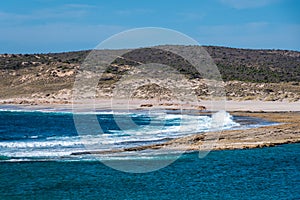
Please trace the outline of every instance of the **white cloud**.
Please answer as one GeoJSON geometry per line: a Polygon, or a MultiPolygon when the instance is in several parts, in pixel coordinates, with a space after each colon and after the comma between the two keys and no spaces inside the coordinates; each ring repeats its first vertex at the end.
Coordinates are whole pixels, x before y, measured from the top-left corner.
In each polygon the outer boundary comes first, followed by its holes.
{"type": "Polygon", "coordinates": [[[21,21],[26,20],[32,18],[28,15],[22,14],[18,14],[6,12],[1,12],[0,10],[0,22],[6,22],[17,21],[21,21]]]}
{"type": "Polygon", "coordinates": [[[236,9],[245,9],[252,8],[263,7],[277,2],[280,0],[220,0],[223,4],[227,5],[236,9]]]}
{"type": "Polygon", "coordinates": [[[198,20],[202,20],[206,15],[205,13],[201,13],[189,12],[182,12],[178,13],[178,15],[180,20],[177,21],[189,21],[198,20]]]}
{"type": "Polygon", "coordinates": [[[82,8],[80,9],[85,8],[95,8],[96,6],[88,4],[65,4],[64,7],[69,8],[67,7],[72,8],[82,8]]]}
{"type": "Polygon", "coordinates": [[[94,8],[94,6],[85,4],[66,4],[61,6],[53,8],[48,8],[36,10],[33,10],[32,12],[24,14],[19,14],[7,12],[1,12],[0,10],[0,22],[6,22],[12,25],[15,23],[20,23],[28,21],[40,20],[49,19],[59,19],[60,21],[65,19],[69,19],[80,18],[87,16],[89,14],[90,10],[94,8]]]}
{"type": "Polygon", "coordinates": [[[120,32],[121,31],[125,30],[125,27],[110,25],[88,25],[70,24],[56,23],[58,24],[37,25],[33,25],[25,29],[21,26],[12,27],[8,27],[4,29],[0,29],[0,44],[5,44],[8,46],[2,45],[0,48],[0,52],[4,52],[17,51],[25,53],[36,52],[52,52],[73,50],[88,49],[95,48],[98,44],[112,35],[120,32]]]}
{"type": "Polygon", "coordinates": [[[198,43],[205,45],[216,45],[234,47],[253,48],[284,49],[299,50],[300,39],[298,36],[300,32],[300,24],[287,24],[275,25],[270,23],[262,22],[253,22],[251,23],[242,24],[236,25],[228,25],[206,26],[202,26],[198,27],[197,36],[194,37],[200,42],[198,43]]]}
{"type": "Polygon", "coordinates": [[[136,15],[149,14],[154,13],[154,11],[149,9],[133,9],[129,10],[118,10],[114,12],[115,14],[123,16],[136,15]]]}

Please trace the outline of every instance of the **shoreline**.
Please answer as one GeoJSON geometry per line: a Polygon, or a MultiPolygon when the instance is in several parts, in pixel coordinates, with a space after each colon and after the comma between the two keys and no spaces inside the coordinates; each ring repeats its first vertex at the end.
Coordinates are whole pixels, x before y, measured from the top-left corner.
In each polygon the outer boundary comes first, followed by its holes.
{"type": "Polygon", "coordinates": [[[124,152],[138,152],[146,150],[159,150],[168,151],[166,150],[189,152],[200,151],[207,152],[213,150],[230,150],[247,149],[269,147],[286,144],[296,143],[300,143],[300,112],[240,112],[236,111],[229,113],[238,116],[256,117],[280,123],[282,124],[239,130],[226,130],[215,132],[200,133],[171,140],[167,142],[159,144],[148,145],[105,151],[97,151],[97,150],[71,153],[71,155],[81,155],[90,154],[94,155],[119,153],[124,152]]]}
{"type": "Polygon", "coordinates": [[[24,109],[31,109],[29,110],[48,108],[54,109],[72,110],[74,104],[75,105],[74,108],[80,110],[86,108],[90,110],[92,109],[107,110],[130,110],[158,108],[169,110],[179,110],[181,109],[218,111],[223,110],[231,112],[237,111],[246,112],[248,111],[253,112],[300,112],[300,101],[295,102],[283,101],[257,101],[251,100],[247,101],[225,100],[199,100],[198,102],[194,102],[182,104],[182,103],[174,101],[163,101],[159,102],[155,100],[131,99],[130,100],[124,99],[120,99],[112,101],[109,99],[105,99],[87,100],[73,104],[71,101],[64,101],[52,102],[42,101],[38,99],[30,99],[22,100],[15,100],[8,103],[4,103],[8,100],[0,100],[0,107],[14,107],[24,109]]]}
{"type": "MultiPolygon", "coordinates": [[[[294,102],[292,107],[290,103],[280,102],[266,102],[271,106],[266,109],[261,109],[265,104],[253,104],[249,107],[244,107],[252,102],[242,102],[226,101],[226,111],[235,116],[242,116],[255,117],[274,122],[281,123],[278,125],[274,125],[248,129],[240,130],[225,130],[216,132],[196,133],[191,136],[187,136],[171,140],[161,144],[148,145],[108,151],[93,151],[77,152],[72,155],[91,154],[109,154],[113,153],[133,151],[137,152],[145,150],[153,150],[158,149],[169,150],[192,151],[206,151],[215,150],[238,149],[254,148],[269,147],[284,144],[300,142],[300,107],[298,102],[294,102]],[[282,105],[281,109],[278,109],[278,103],[282,105]],[[240,110],[236,108],[241,108],[240,110]]],[[[66,112],[68,111],[72,111],[72,104],[55,104],[29,105],[1,104],[0,107],[14,107],[16,108],[33,110],[40,109],[54,109],[54,111],[62,109],[66,112]]],[[[96,102],[97,108],[108,109],[111,105],[111,100],[103,100],[96,102]]],[[[209,105],[210,101],[201,101],[200,103],[206,107],[207,111],[194,109],[195,112],[199,114],[207,114],[208,110],[214,112],[218,109],[210,110],[209,105]]],[[[143,108],[138,106],[146,102],[136,101],[134,105],[130,109],[137,110],[143,110],[152,109],[147,107],[143,108]]],[[[124,101],[120,101],[117,107],[121,110],[124,109],[124,101]]],[[[173,103],[169,110],[179,110],[178,106],[176,107],[173,103]]],[[[87,106],[87,104],[79,104],[79,109],[87,106]]],[[[218,102],[214,102],[214,105],[218,105],[218,102]]],[[[88,104],[88,107],[93,105],[95,104],[88,104]]]]}

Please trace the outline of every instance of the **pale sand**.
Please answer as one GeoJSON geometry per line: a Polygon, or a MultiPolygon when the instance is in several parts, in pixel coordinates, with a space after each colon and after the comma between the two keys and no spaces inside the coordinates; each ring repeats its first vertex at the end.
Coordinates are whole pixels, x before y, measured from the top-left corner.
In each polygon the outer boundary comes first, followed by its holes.
{"type": "MultiPolygon", "coordinates": [[[[296,102],[273,101],[272,101],[226,101],[225,103],[225,110],[228,111],[253,111],[251,112],[257,111],[273,112],[294,111],[300,111],[300,101],[296,102]]],[[[222,104],[225,102],[213,102],[213,106],[210,101],[201,101],[201,105],[205,106],[208,110],[219,110],[223,108],[224,107],[222,104]]]]}
{"type": "MultiPolygon", "coordinates": [[[[233,111],[254,111],[258,112],[262,111],[267,112],[300,111],[300,101],[295,102],[281,101],[216,101],[201,100],[200,102],[196,103],[189,103],[171,102],[151,100],[132,99],[128,100],[117,100],[112,101],[109,99],[100,99],[95,100],[91,100],[80,102],[74,104],[76,109],[82,110],[86,109],[93,110],[91,109],[106,110],[113,110],[142,109],[140,108],[149,109],[157,108],[172,109],[191,109],[198,110],[198,106],[204,106],[209,111],[216,111],[220,110],[233,111]],[[147,105],[153,105],[153,107],[147,107],[147,105]],[[146,105],[145,107],[141,107],[141,105],[146,105]],[[168,104],[169,105],[160,105],[163,104],[168,104]]],[[[23,100],[17,99],[11,100],[11,104],[4,104],[9,100],[0,100],[0,103],[2,103],[2,107],[6,105],[11,105],[22,108],[39,109],[45,108],[62,109],[67,109],[72,110],[72,105],[71,101],[65,102],[58,101],[56,102],[48,102],[46,98],[38,99],[27,98],[23,100]],[[19,101],[25,101],[25,103],[20,104],[19,101]]]]}

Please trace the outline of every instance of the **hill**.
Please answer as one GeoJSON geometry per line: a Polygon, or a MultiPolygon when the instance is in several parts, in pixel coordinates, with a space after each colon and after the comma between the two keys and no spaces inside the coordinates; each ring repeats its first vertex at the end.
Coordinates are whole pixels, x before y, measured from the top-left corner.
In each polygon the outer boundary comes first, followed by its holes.
{"type": "MultiPolygon", "coordinates": [[[[299,84],[300,78],[300,52],[284,50],[263,50],[241,49],[211,46],[205,46],[206,51],[208,52],[216,64],[225,82],[226,93],[229,98],[272,100],[281,100],[287,98],[293,101],[297,101],[300,97],[300,88],[299,84]]],[[[4,54],[0,55],[0,84],[1,100],[6,99],[20,97],[28,97],[32,98],[45,97],[52,100],[67,101],[70,99],[71,89],[74,83],[76,71],[90,52],[91,51],[79,51],[75,52],[71,52],[40,54],[4,54]]],[[[101,88],[109,92],[111,85],[118,81],[120,77],[138,63],[157,62],[172,66],[195,82],[193,87],[198,89],[194,92],[200,97],[206,96],[205,89],[200,86],[202,76],[194,70],[187,61],[175,55],[167,53],[163,53],[155,48],[148,48],[132,51],[115,60],[106,71],[105,78],[102,82],[101,88]]],[[[189,51],[196,47],[190,46],[179,46],[184,51],[189,51]]]]}

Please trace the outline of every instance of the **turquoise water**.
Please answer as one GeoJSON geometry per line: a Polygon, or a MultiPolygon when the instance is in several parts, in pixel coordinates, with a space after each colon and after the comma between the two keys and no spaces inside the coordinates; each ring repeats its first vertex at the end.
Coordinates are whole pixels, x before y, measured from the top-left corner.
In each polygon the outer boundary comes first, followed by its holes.
{"type": "MultiPolygon", "coordinates": [[[[246,150],[222,151],[211,151],[205,158],[200,159],[197,152],[184,154],[177,160],[168,166],[152,172],[139,174],[127,173],[110,168],[91,156],[71,156],[75,152],[85,151],[87,145],[96,144],[97,148],[110,149],[143,145],[163,142],[173,138],[191,134],[192,131],[203,132],[208,131],[213,116],[181,116],[173,113],[169,113],[163,117],[159,115],[152,115],[142,112],[128,114],[118,113],[113,116],[110,112],[97,112],[96,118],[103,130],[94,135],[95,129],[86,129],[89,134],[81,135],[77,133],[71,113],[59,112],[0,111],[0,199],[133,199],[299,199],[300,167],[300,144],[283,145],[278,147],[246,150]],[[126,121],[126,117],[132,119],[137,126],[126,126],[121,130],[115,120],[126,121]],[[178,129],[183,118],[187,119],[183,124],[186,129],[178,129]],[[163,129],[160,125],[163,120],[163,129]]],[[[240,129],[268,125],[273,123],[254,118],[236,117],[225,113],[226,121],[217,129],[240,129]]],[[[107,156],[108,162],[118,162],[118,166],[127,165],[131,158],[126,156],[124,161],[118,157],[111,159],[107,156]]],[[[171,158],[167,156],[157,155],[150,159],[152,163],[171,158]]],[[[147,165],[147,161],[140,157],[136,163],[142,166],[147,165]]]]}
{"type": "Polygon", "coordinates": [[[179,160],[165,168],[154,172],[143,174],[131,174],[114,170],[97,161],[77,162],[17,162],[0,164],[0,199],[10,199],[16,197],[27,199],[148,199],[300,199],[300,143],[269,148],[242,150],[211,151],[204,159],[199,159],[196,153],[183,155],[179,160]]]}

